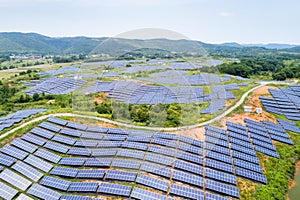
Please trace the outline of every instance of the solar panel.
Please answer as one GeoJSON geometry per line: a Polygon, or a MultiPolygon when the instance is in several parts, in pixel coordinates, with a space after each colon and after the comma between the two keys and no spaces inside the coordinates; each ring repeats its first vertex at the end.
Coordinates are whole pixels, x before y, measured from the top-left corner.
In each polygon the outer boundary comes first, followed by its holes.
{"type": "Polygon", "coordinates": [[[47,139],[51,139],[54,135],[53,133],[44,129],[38,128],[40,127],[36,127],[34,128],[30,131],[30,132],[36,135],[47,139]]]}
{"type": "Polygon", "coordinates": [[[143,199],[152,200],[165,200],[166,198],[167,197],[153,192],[151,192],[143,189],[137,188],[135,187],[132,192],[131,197],[135,198],[136,199],[145,200],[143,199]]]}
{"type": "Polygon", "coordinates": [[[133,149],[142,150],[146,151],[148,147],[148,144],[141,143],[137,142],[133,142],[125,141],[122,145],[122,147],[133,149]]]}
{"type": "Polygon", "coordinates": [[[75,144],[75,146],[84,147],[97,147],[98,143],[98,141],[92,140],[77,140],[75,144]]]}
{"type": "Polygon", "coordinates": [[[184,160],[198,164],[203,165],[203,157],[189,153],[181,151],[178,151],[176,155],[176,157],[181,159],[184,160]]]}
{"type": "Polygon", "coordinates": [[[120,149],[117,154],[118,157],[123,157],[132,158],[141,159],[141,161],[144,157],[144,154],[146,154],[142,151],[137,151],[126,149],[120,149]]]}
{"type": "Polygon", "coordinates": [[[12,199],[17,195],[18,191],[12,188],[1,182],[0,183],[0,197],[6,200],[10,200],[12,199]]]}
{"type": "Polygon", "coordinates": [[[197,186],[203,187],[204,185],[204,179],[202,177],[194,175],[184,172],[177,170],[173,170],[172,176],[172,180],[175,180],[180,181],[184,183],[186,183],[197,186]]]}
{"type": "Polygon", "coordinates": [[[15,199],[18,200],[34,200],[26,195],[22,194],[21,194],[15,199]]]}
{"type": "Polygon", "coordinates": [[[71,147],[68,152],[68,155],[73,155],[88,156],[88,158],[91,154],[92,153],[90,149],[77,147],[71,147]]]}
{"type": "Polygon", "coordinates": [[[31,182],[23,177],[19,175],[8,169],[6,169],[0,173],[0,179],[1,179],[10,184],[14,186],[23,191],[25,191],[31,184],[31,182]]]}
{"type": "Polygon", "coordinates": [[[12,165],[16,160],[16,159],[6,155],[0,153],[0,164],[8,167],[12,165]]]}
{"type": "Polygon", "coordinates": [[[81,130],[85,131],[87,128],[87,126],[85,125],[73,122],[68,122],[66,126],[70,128],[77,129],[77,130],[81,130]]]}
{"type": "Polygon", "coordinates": [[[257,157],[255,156],[251,156],[247,154],[242,153],[237,151],[232,150],[232,157],[242,159],[246,161],[253,162],[251,163],[259,164],[259,161],[257,157]]]}
{"type": "Polygon", "coordinates": [[[104,176],[105,170],[79,170],[77,175],[76,178],[89,179],[96,179],[98,180],[103,178],[104,176]]]}
{"type": "Polygon", "coordinates": [[[230,174],[215,170],[207,168],[206,167],[205,177],[206,177],[220,181],[231,184],[235,185],[237,184],[236,177],[236,176],[230,174]]]}
{"type": "Polygon", "coordinates": [[[259,167],[259,165],[244,161],[245,160],[241,160],[237,158],[234,158],[234,165],[237,166],[253,171],[260,173],[262,173],[262,169],[260,165],[259,167]]]}
{"type": "Polygon", "coordinates": [[[46,148],[60,153],[64,153],[65,154],[69,149],[67,146],[57,143],[50,141],[49,141],[43,146],[46,148]]]}
{"type": "Polygon", "coordinates": [[[174,168],[180,169],[185,171],[193,173],[197,175],[203,175],[204,168],[201,166],[193,164],[179,160],[176,160],[174,166],[174,168]]]}
{"type": "Polygon", "coordinates": [[[47,188],[38,184],[33,184],[29,189],[27,193],[39,198],[43,199],[52,200],[59,200],[61,196],[61,194],[53,190],[47,188]]]}
{"type": "Polygon", "coordinates": [[[93,150],[92,155],[92,156],[99,157],[109,156],[111,157],[116,155],[117,151],[117,149],[115,148],[107,148],[103,149],[97,149],[93,150]]]}
{"type": "Polygon", "coordinates": [[[267,184],[267,181],[266,176],[260,173],[258,173],[248,170],[242,168],[236,167],[236,175],[241,177],[246,178],[250,180],[252,180],[260,183],[267,184]]]}
{"type": "Polygon", "coordinates": [[[231,144],[231,149],[244,153],[248,154],[252,156],[256,156],[256,152],[252,149],[248,148],[235,144],[231,144]]]}
{"type": "Polygon", "coordinates": [[[16,171],[32,180],[32,181],[37,182],[43,175],[43,174],[39,172],[39,171],[32,167],[21,161],[18,161],[17,163],[12,166],[12,169],[16,170],[16,171]]]}
{"type": "Polygon", "coordinates": [[[135,181],[136,175],[136,173],[132,172],[119,171],[115,170],[108,170],[106,174],[105,179],[119,180],[122,181],[128,181],[132,182],[135,181]]]}
{"type": "Polygon", "coordinates": [[[60,132],[61,134],[74,137],[80,137],[82,133],[81,131],[71,129],[63,128],[62,128],[60,132]]]}
{"type": "Polygon", "coordinates": [[[265,154],[276,158],[280,158],[280,156],[276,151],[270,150],[266,148],[258,146],[255,146],[255,150],[265,154]]]}
{"type": "MultiPolygon", "coordinates": [[[[66,195],[62,195],[60,199],[63,200],[98,200],[96,198],[92,199],[91,197],[83,196],[78,196],[66,195]]],[[[101,198],[100,200],[102,200],[101,198]]]]}
{"type": "Polygon", "coordinates": [[[209,167],[223,171],[230,172],[230,173],[234,173],[234,169],[233,165],[228,164],[218,161],[212,159],[206,158],[205,166],[209,167]]]}
{"type": "Polygon", "coordinates": [[[212,151],[206,150],[206,157],[214,159],[220,161],[225,162],[230,164],[232,163],[232,159],[231,156],[226,155],[218,153],[212,151]]]}
{"type": "Polygon", "coordinates": [[[40,182],[40,184],[45,186],[49,187],[63,191],[67,191],[67,190],[69,187],[71,183],[71,182],[61,179],[49,176],[45,176],[40,182]]]}
{"type": "Polygon", "coordinates": [[[142,164],[140,169],[143,171],[158,175],[165,177],[170,178],[171,174],[171,169],[162,165],[159,165],[145,162],[143,163],[142,164]]]}
{"type": "Polygon", "coordinates": [[[214,151],[220,153],[227,155],[230,155],[230,150],[227,146],[227,149],[226,147],[222,147],[215,144],[210,143],[206,143],[205,148],[208,150],[214,151]]]}
{"type": "Polygon", "coordinates": [[[12,146],[5,146],[0,149],[1,152],[16,158],[20,160],[23,160],[26,156],[27,158],[28,153],[24,151],[19,149],[12,146]]]}
{"type": "Polygon", "coordinates": [[[32,166],[41,170],[45,172],[49,172],[53,166],[49,163],[33,155],[29,155],[24,161],[32,166]]]}
{"type": "Polygon", "coordinates": [[[75,178],[78,172],[78,170],[73,168],[65,168],[57,166],[56,166],[51,170],[50,174],[53,175],[61,176],[66,177],[70,177],[75,178]]]}
{"type": "Polygon", "coordinates": [[[93,193],[97,192],[98,184],[100,183],[94,182],[72,182],[69,187],[68,190],[70,192],[82,192],[93,193]]]}
{"type": "Polygon", "coordinates": [[[221,196],[207,192],[206,193],[206,197],[205,195],[206,198],[204,199],[209,200],[231,200],[229,198],[221,196]]]}
{"type": "MultiPolygon", "coordinates": [[[[203,155],[203,149],[192,145],[181,142],[179,142],[178,145],[178,149],[179,149],[190,152],[196,154],[203,155]]],[[[176,148],[176,147],[177,146],[173,147],[176,148]]]]}
{"type": "Polygon", "coordinates": [[[132,187],[130,186],[126,186],[117,184],[101,183],[98,190],[98,193],[106,194],[110,194],[118,196],[122,196],[129,197],[132,187]]]}
{"type": "Polygon", "coordinates": [[[50,122],[60,125],[65,126],[67,123],[67,121],[59,118],[54,117],[50,117],[46,120],[49,122],[50,122]]]}
{"type": "Polygon", "coordinates": [[[239,189],[237,187],[221,183],[220,182],[208,179],[206,179],[206,189],[218,192],[224,194],[234,197],[239,198],[239,189]]]}
{"type": "Polygon", "coordinates": [[[85,165],[85,166],[92,167],[110,167],[112,160],[111,158],[90,158],[86,160],[85,165]]]}
{"type": "Polygon", "coordinates": [[[112,163],[111,164],[112,167],[123,168],[124,168],[130,169],[137,170],[140,168],[140,162],[132,160],[127,160],[129,159],[124,160],[118,159],[114,159],[112,163]]]}
{"type": "Polygon", "coordinates": [[[86,160],[86,158],[69,157],[68,157],[65,157],[64,159],[63,157],[59,163],[61,165],[77,166],[83,166],[86,160]]]}
{"type": "Polygon", "coordinates": [[[200,190],[197,190],[192,188],[179,185],[172,184],[170,190],[170,194],[175,194],[173,195],[181,196],[185,198],[200,200],[204,200],[204,192],[200,190]]]}
{"type": "Polygon", "coordinates": [[[58,133],[61,129],[59,126],[46,122],[43,122],[38,126],[48,130],[58,133]]]}
{"type": "Polygon", "coordinates": [[[70,137],[65,136],[61,135],[55,135],[52,139],[52,140],[63,144],[72,145],[74,144],[76,140],[70,137]]]}
{"type": "Polygon", "coordinates": [[[37,151],[33,154],[39,157],[44,159],[53,163],[58,163],[61,158],[62,157],[46,150],[42,149],[38,149],[38,151],[37,151]]]}
{"type": "Polygon", "coordinates": [[[39,146],[43,146],[45,144],[46,140],[37,136],[36,136],[32,134],[26,134],[22,136],[22,139],[37,145],[39,146]]]}
{"type": "Polygon", "coordinates": [[[107,147],[105,148],[114,147],[121,147],[121,146],[123,142],[121,141],[101,141],[98,143],[98,147],[104,147],[102,148],[107,147]]]}
{"type": "Polygon", "coordinates": [[[166,165],[168,166],[172,166],[172,165],[174,161],[174,159],[170,157],[165,156],[147,152],[144,159],[148,161],[154,162],[160,164],[166,165]]]}
{"type": "Polygon", "coordinates": [[[139,174],[136,179],[136,183],[137,183],[153,188],[166,192],[168,192],[169,183],[165,181],[163,181],[158,179],[143,175],[144,174],[139,174]]]}
{"type": "Polygon", "coordinates": [[[19,148],[30,153],[33,153],[37,148],[36,146],[30,143],[20,139],[21,138],[16,138],[18,139],[14,139],[11,144],[14,146],[19,148]]]}

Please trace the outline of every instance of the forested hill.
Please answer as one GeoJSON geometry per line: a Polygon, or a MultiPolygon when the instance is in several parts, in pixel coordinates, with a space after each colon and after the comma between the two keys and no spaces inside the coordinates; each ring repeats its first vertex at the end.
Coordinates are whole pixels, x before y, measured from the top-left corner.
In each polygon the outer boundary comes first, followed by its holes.
{"type": "Polygon", "coordinates": [[[102,37],[103,38],[79,37],[63,37],[59,38],[46,36],[35,33],[4,32],[3,32],[0,35],[0,54],[43,54],[41,55],[49,54],[54,55],[75,54],[106,53],[112,56],[119,55],[122,53],[142,48],[162,49],[171,52],[187,54],[194,54],[206,52],[212,55],[220,55],[232,57],[248,57],[271,53],[286,52],[292,52],[299,53],[300,46],[292,48],[276,50],[278,49],[270,49],[262,47],[251,47],[235,44],[236,45],[222,44],[220,45],[203,43],[199,41],[183,40],[176,40],[158,39],[150,40],[122,39],[118,38],[110,39],[102,37]]]}

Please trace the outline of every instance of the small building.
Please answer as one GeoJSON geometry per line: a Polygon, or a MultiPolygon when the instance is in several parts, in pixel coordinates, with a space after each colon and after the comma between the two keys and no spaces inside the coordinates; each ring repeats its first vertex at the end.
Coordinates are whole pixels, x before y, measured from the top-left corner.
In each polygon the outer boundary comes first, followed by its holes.
{"type": "Polygon", "coordinates": [[[249,113],[253,112],[252,111],[252,106],[244,106],[244,112],[249,113]]]}

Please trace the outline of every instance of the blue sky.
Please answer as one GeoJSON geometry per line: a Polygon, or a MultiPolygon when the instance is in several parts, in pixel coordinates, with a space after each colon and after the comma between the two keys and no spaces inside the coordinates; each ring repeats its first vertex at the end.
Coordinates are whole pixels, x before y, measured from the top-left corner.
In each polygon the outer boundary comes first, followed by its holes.
{"type": "Polygon", "coordinates": [[[0,32],[16,31],[25,32],[35,32],[50,36],[93,36],[97,37],[106,36],[115,36],[121,33],[143,28],[151,28],[166,29],[174,31],[184,35],[188,38],[205,42],[216,43],[230,42],[249,43],[281,43],[300,44],[300,11],[300,0],[186,0],[70,0],[0,0],[0,32]]]}

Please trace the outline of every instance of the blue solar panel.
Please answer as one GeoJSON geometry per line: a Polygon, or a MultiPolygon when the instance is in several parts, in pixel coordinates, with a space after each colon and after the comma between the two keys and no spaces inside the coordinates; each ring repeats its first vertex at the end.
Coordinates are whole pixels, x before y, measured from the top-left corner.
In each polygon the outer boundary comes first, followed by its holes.
{"type": "Polygon", "coordinates": [[[67,157],[64,158],[63,157],[59,163],[61,165],[77,166],[83,166],[86,160],[86,158],[82,158],[72,157],[69,158],[67,157]]]}
{"type": "Polygon", "coordinates": [[[39,171],[32,167],[21,161],[18,161],[17,163],[12,166],[12,170],[13,168],[16,172],[17,171],[24,176],[25,176],[32,180],[33,181],[37,182],[43,175],[43,174],[39,172],[39,171]]]}
{"type": "Polygon", "coordinates": [[[52,132],[42,129],[38,127],[36,127],[30,131],[32,133],[38,136],[40,136],[47,139],[51,139],[54,135],[52,132]]]}
{"type": "Polygon", "coordinates": [[[65,126],[67,123],[67,121],[59,118],[54,117],[50,117],[46,120],[49,122],[50,122],[60,125],[65,126]]]}
{"type": "Polygon", "coordinates": [[[152,192],[142,189],[135,187],[132,192],[131,197],[135,198],[136,199],[145,200],[143,199],[152,200],[165,200],[166,198],[167,197],[153,192],[152,192]]]}
{"type": "Polygon", "coordinates": [[[60,133],[64,135],[75,137],[80,137],[82,133],[81,131],[70,129],[64,128],[62,129],[61,129],[60,133]]]}
{"type": "Polygon", "coordinates": [[[71,147],[68,152],[67,154],[70,155],[75,155],[86,156],[90,156],[92,152],[91,151],[90,149],[77,147],[71,147]]]}
{"type": "Polygon", "coordinates": [[[154,188],[165,192],[168,192],[169,183],[165,181],[160,180],[158,179],[143,175],[144,174],[139,174],[136,179],[136,183],[138,183],[144,185],[148,187],[154,188]]]}
{"type": "Polygon", "coordinates": [[[36,136],[32,134],[26,134],[22,136],[22,139],[37,145],[39,146],[43,146],[46,142],[46,140],[37,136],[36,136]]]}
{"type": "Polygon", "coordinates": [[[77,169],[69,168],[64,168],[62,167],[56,166],[51,170],[50,174],[52,175],[56,175],[59,176],[68,177],[75,178],[78,172],[78,170],[77,169]]]}
{"type": "Polygon", "coordinates": [[[267,182],[266,176],[260,173],[256,173],[252,171],[237,167],[236,168],[236,175],[241,177],[255,181],[261,183],[266,184],[267,182]]]}
{"type": "Polygon", "coordinates": [[[98,141],[92,140],[77,140],[75,144],[75,146],[84,147],[97,147],[98,143],[98,141]]]}
{"type": "Polygon", "coordinates": [[[24,151],[19,149],[12,146],[5,146],[0,149],[1,152],[16,158],[20,160],[26,159],[24,158],[27,157],[28,155],[28,153],[24,151]]]}
{"type": "Polygon", "coordinates": [[[90,167],[110,167],[112,160],[111,158],[90,158],[86,160],[85,165],[85,166],[90,167]]]}
{"type": "Polygon", "coordinates": [[[204,165],[203,164],[203,157],[189,153],[181,151],[178,151],[176,155],[177,158],[191,162],[198,164],[204,165]]]}
{"type": "Polygon", "coordinates": [[[107,194],[109,194],[117,196],[122,196],[129,197],[131,192],[132,188],[131,186],[126,186],[117,184],[101,183],[98,190],[98,193],[107,194]]]}
{"type": "Polygon", "coordinates": [[[248,162],[247,162],[243,160],[237,159],[239,158],[234,158],[234,165],[237,166],[250,170],[260,173],[262,173],[262,169],[260,165],[255,164],[248,162]]]}
{"type": "Polygon", "coordinates": [[[239,189],[237,187],[233,186],[218,182],[219,181],[209,180],[211,179],[206,179],[206,189],[218,192],[219,193],[220,193],[234,197],[239,198],[239,189]]]}
{"type": "Polygon", "coordinates": [[[64,153],[65,154],[69,149],[69,147],[61,144],[50,141],[49,141],[43,146],[46,148],[60,153],[64,153]]]}
{"type": "Polygon", "coordinates": [[[34,167],[43,171],[44,172],[49,172],[53,166],[49,163],[33,155],[29,155],[25,160],[26,163],[29,164],[34,167]]]}
{"type": "Polygon", "coordinates": [[[46,122],[43,122],[38,126],[48,130],[58,133],[61,129],[59,126],[46,122]]]}
{"type": "Polygon", "coordinates": [[[144,154],[146,154],[142,151],[137,151],[126,149],[122,149],[118,150],[117,156],[119,157],[123,157],[130,158],[141,159],[141,161],[144,157],[144,154]]]}
{"type": "Polygon", "coordinates": [[[92,155],[92,156],[99,157],[109,156],[111,157],[116,155],[117,151],[117,149],[115,148],[107,148],[103,149],[97,149],[93,150],[92,155]]]}
{"type": "Polygon", "coordinates": [[[97,192],[98,187],[99,183],[95,182],[72,182],[69,187],[68,190],[70,192],[77,192],[81,193],[79,192],[89,193],[93,193],[97,192]]]}
{"type": "Polygon", "coordinates": [[[242,153],[234,150],[232,150],[232,157],[241,159],[247,161],[257,164],[259,164],[259,161],[257,157],[255,156],[251,156],[247,154],[242,153]]]}
{"type": "Polygon", "coordinates": [[[202,177],[194,175],[184,172],[177,170],[173,170],[172,176],[172,180],[180,181],[185,183],[189,183],[187,184],[203,187],[204,185],[204,179],[202,177]]]}
{"type": "Polygon", "coordinates": [[[23,150],[28,152],[29,153],[33,153],[37,148],[36,146],[30,143],[25,141],[26,140],[22,140],[19,138],[15,139],[14,139],[11,144],[14,146],[19,148],[23,150]]]}
{"type": "Polygon", "coordinates": [[[63,144],[72,145],[74,144],[76,140],[70,137],[62,136],[64,135],[55,135],[52,139],[52,140],[63,144]]]}
{"type": "Polygon", "coordinates": [[[160,164],[166,165],[168,166],[172,166],[173,162],[174,162],[174,158],[169,157],[153,153],[147,152],[144,159],[148,161],[154,162],[160,164]]]}
{"type": "Polygon", "coordinates": [[[0,182],[0,197],[6,200],[10,200],[14,198],[17,195],[18,191],[8,186],[7,185],[0,182]]]}
{"type": "Polygon", "coordinates": [[[87,179],[96,179],[98,180],[103,178],[104,176],[105,170],[79,170],[77,175],[76,178],[87,179]]]}
{"type": "Polygon", "coordinates": [[[192,188],[179,185],[172,184],[170,190],[170,194],[175,194],[173,195],[181,196],[185,198],[200,200],[204,200],[204,192],[200,190],[197,190],[192,188]]]}
{"type": "Polygon", "coordinates": [[[12,165],[16,160],[15,158],[5,155],[0,153],[0,164],[8,167],[12,165]]]}
{"type": "Polygon", "coordinates": [[[174,168],[181,169],[181,170],[193,173],[197,175],[203,175],[204,168],[201,166],[193,164],[179,160],[176,160],[174,166],[174,168]]]}
{"type": "Polygon", "coordinates": [[[113,170],[108,170],[105,177],[107,179],[117,180],[124,181],[128,181],[132,182],[135,181],[136,176],[137,174],[133,172],[129,172],[113,170]]]}
{"type": "Polygon", "coordinates": [[[218,153],[208,150],[206,150],[206,157],[220,161],[225,162],[230,164],[232,163],[232,159],[231,156],[218,153]]]}
{"type": "Polygon", "coordinates": [[[67,190],[69,187],[71,183],[71,182],[61,179],[53,177],[47,176],[45,176],[40,182],[40,184],[44,186],[49,187],[63,191],[67,191],[67,190]]]}
{"type": "Polygon", "coordinates": [[[53,163],[58,163],[61,158],[62,157],[53,153],[43,149],[38,149],[40,150],[36,151],[34,155],[38,156],[39,157],[49,161],[53,163]]]}
{"type": "Polygon", "coordinates": [[[61,195],[61,194],[53,190],[47,188],[38,184],[33,184],[29,189],[27,193],[32,195],[41,199],[53,200],[57,200],[60,199],[61,195]]]}
{"type": "Polygon", "coordinates": [[[145,162],[143,163],[142,164],[140,170],[154,174],[162,176],[168,178],[170,178],[171,174],[171,169],[162,165],[159,165],[145,162]]]}
{"type": "Polygon", "coordinates": [[[235,185],[237,184],[236,177],[236,176],[230,174],[215,170],[207,168],[205,173],[205,177],[206,177],[220,181],[231,184],[235,185]]]}
{"type": "Polygon", "coordinates": [[[207,158],[205,164],[205,166],[212,168],[217,169],[221,171],[229,172],[230,173],[234,173],[234,169],[233,165],[224,163],[224,162],[217,161],[212,159],[207,158]]]}

